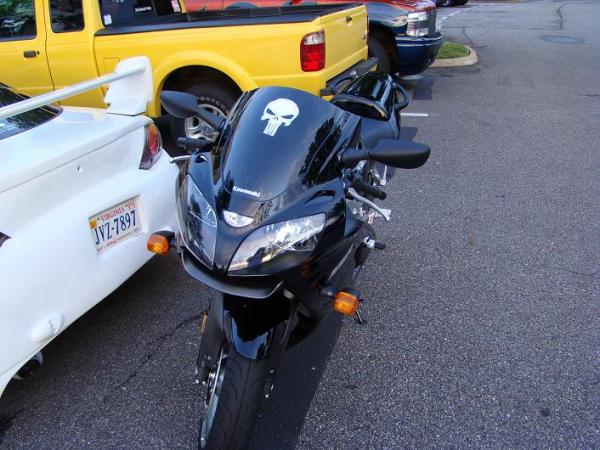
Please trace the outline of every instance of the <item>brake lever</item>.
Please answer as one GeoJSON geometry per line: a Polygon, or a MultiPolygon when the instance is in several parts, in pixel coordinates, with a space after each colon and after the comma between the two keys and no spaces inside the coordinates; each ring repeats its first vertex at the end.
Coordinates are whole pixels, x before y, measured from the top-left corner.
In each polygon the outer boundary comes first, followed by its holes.
{"type": "MultiPolygon", "coordinates": [[[[173,157],[169,157],[169,161],[171,164],[182,165],[188,161],[192,158],[193,154],[189,154],[191,155],[185,155],[173,157]]],[[[196,158],[194,162],[197,163],[204,161],[206,161],[206,157],[205,156],[201,154],[197,154],[196,158]]]]}
{"type": "Polygon", "coordinates": [[[347,192],[353,198],[365,204],[370,207],[379,214],[387,221],[391,219],[389,210],[385,210],[376,205],[375,203],[365,198],[358,194],[354,188],[349,188],[347,192]]]}

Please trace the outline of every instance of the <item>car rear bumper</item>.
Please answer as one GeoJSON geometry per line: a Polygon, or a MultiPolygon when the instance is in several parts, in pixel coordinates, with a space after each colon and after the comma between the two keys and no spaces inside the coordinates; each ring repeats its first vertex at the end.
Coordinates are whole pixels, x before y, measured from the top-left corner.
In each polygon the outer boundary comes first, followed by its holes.
{"type": "MultiPolygon", "coordinates": [[[[177,170],[168,160],[168,156],[165,152],[150,170],[137,169],[117,170],[120,162],[106,157],[106,151],[98,151],[56,169],[57,177],[68,179],[71,174],[88,173],[80,170],[102,166],[117,172],[102,183],[91,183],[89,188],[78,191],[68,198],[57,199],[50,209],[40,211],[38,218],[22,225],[16,233],[2,245],[0,263],[0,285],[7,287],[0,298],[0,309],[2,313],[0,340],[12,344],[0,350],[0,394],[15,372],[36,353],[74,321],[113,291],[150,259],[152,255],[146,248],[147,235],[154,229],[177,230],[174,189],[177,170]],[[96,250],[88,218],[100,211],[129,198],[137,198],[142,227],[140,232],[100,254],[96,250]],[[48,317],[61,317],[53,335],[41,340],[33,339],[31,331],[48,317]]],[[[139,153],[122,150],[124,163],[129,163],[128,158],[139,161],[139,153]]],[[[35,180],[21,186],[24,191],[30,185],[31,192],[41,192],[35,180]]],[[[119,140],[119,144],[126,145],[129,141],[119,140]]],[[[18,198],[25,198],[26,191],[18,198]]]]}
{"type": "Polygon", "coordinates": [[[410,75],[420,73],[429,67],[433,62],[443,42],[443,37],[439,32],[429,37],[420,37],[396,36],[396,50],[398,58],[397,70],[400,75],[410,75]]]}
{"type": "Polygon", "coordinates": [[[335,77],[327,81],[326,87],[320,90],[320,95],[324,97],[334,95],[349,82],[377,67],[377,58],[372,57],[366,60],[361,61],[335,77]]]}

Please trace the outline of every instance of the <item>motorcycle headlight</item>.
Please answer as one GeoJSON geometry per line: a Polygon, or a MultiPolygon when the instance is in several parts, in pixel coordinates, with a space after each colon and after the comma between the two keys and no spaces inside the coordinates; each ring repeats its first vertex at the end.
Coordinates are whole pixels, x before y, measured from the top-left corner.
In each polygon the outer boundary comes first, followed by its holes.
{"type": "Polygon", "coordinates": [[[255,231],[244,240],[234,256],[228,268],[229,272],[243,271],[247,269],[255,268],[286,252],[312,252],[316,246],[319,233],[324,229],[326,215],[322,213],[301,218],[265,226],[255,231]]]}
{"type": "Polygon", "coordinates": [[[177,199],[177,213],[181,235],[186,246],[198,259],[209,265],[213,263],[216,243],[217,220],[215,212],[189,175],[182,182],[177,199]]]}

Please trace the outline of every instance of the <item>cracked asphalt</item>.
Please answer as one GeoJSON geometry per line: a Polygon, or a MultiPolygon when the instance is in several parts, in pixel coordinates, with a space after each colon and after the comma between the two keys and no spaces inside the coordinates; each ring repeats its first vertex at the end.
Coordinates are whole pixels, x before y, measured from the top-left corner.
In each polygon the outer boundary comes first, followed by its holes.
{"type": "MultiPolygon", "coordinates": [[[[255,449],[532,447],[587,448],[600,447],[600,63],[600,2],[582,0],[536,1],[517,3],[473,3],[442,23],[446,38],[474,46],[481,62],[471,67],[431,69],[411,84],[414,99],[408,111],[430,113],[428,118],[405,118],[405,135],[432,146],[432,158],[421,170],[399,172],[389,187],[384,206],[393,209],[393,221],[376,224],[380,239],[387,243],[387,250],[374,254],[361,277],[367,300],[363,310],[368,324],[361,326],[332,314],[316,334],[286,355],[273,396],[264,406],[251,445],[255,449]]],[[[47,347],[43,369],[28,381],[11,383],[0,400],[0,446],[4,448],[193,448],[196,442],[199,398],[192,368],[199,342],[198,319],[207,305],[207,290],[184,275],[175,256],[156,258],[47,347]]]]}

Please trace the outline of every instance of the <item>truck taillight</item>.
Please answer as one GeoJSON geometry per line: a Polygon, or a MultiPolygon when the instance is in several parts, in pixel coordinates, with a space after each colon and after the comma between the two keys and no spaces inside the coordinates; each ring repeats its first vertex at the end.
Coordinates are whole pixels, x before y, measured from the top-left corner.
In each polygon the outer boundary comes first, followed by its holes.
{"type": "Polygon", "coordinates": [[[150,169],[160,157],[162,152],[162,142],[160,133],[156,125],[153,123],[146,126],[146,137],[144,149],[140,163],[139,169],[150,169]]]}
{"type": "Polygon", "coordinates": [[[301,41],[300,52],[301,69],[306,72],[322,70],[325,66],[325,36],[323,30],[305,35],[301,41]]]}

